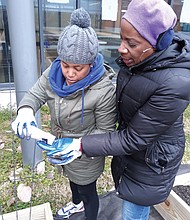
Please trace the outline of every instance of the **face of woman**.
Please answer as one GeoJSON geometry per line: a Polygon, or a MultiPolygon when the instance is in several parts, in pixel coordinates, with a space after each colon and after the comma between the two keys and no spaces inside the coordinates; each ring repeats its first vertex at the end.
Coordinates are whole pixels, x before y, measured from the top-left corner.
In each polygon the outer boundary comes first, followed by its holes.
{"type": "Polygon", "coordinates": [[[66,80],[66,84],[69,85],[73,84],[81,80],[87,76],[90,71],[90,64],[75,64],[67,63],[63,61],[61,61],[61,66],[62,72],[66,80]]]}
{"type": "Polygon", "coordinates": [[[154,53],[154,49],[151,44],[138,33],[138,32],[127,20],[123,19],[121,21],[121,33],[120,31],[121,39],[121,43],[118,49],[119,52],[123,60],[128,67],[134,66],[135,65],[141,62],[153,53],[154,53]]]}

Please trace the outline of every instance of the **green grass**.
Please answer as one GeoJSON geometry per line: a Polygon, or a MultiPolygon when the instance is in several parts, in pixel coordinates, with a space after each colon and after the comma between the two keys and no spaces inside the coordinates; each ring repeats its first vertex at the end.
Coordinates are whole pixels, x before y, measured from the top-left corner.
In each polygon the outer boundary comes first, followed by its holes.
{"type": "MultiPolygon", "coordinates": [[[[0,213],[7,213],[32,206],[38,205],[44,203],[49,202],[53,213],[56,211],[71,199],[70,186],[69,188],[68,179],[62,175],[58,169],[54,166],[48,163],[44,154],[43,156],[45,163],[45,172],[42,174],[38,174],[28,166],[22,167],[22,154],[20,148],[20,139],[13,135],[11,129],[11,122],[16,118],[16,113],[12,112],[8,109],[2,109],[0,112],[0,196],[0,213]],[[23,183],[28,186],[32,187],[32,197],[31,202],[24,203],[19,200],[17,196],[17,188],[20,183],[23,183]],[[15,174],[16,170],[20,168],[24,168],[17,176],[17,182],[10,179],[11,174],[15,174]]],[[[105,170],[98,180],[97,185],[99,195],[102,194],[110,190],[114,185],[111,175],[111,167],[110,169],[111,156],[106,158],[105,170]]],[[[188,107],[184,114],[184,118],[186,141],[186,146],[185,153],[183,159],[183,163],[186,163],[190,161],[190,147],[189,149],[190,141],[190,107],[188,107]]],[[[50,121],[49,110],[47,106],[43,106],[41,110],[41,116],[42,126],[43,130],[49,131],[50,121]]]]}

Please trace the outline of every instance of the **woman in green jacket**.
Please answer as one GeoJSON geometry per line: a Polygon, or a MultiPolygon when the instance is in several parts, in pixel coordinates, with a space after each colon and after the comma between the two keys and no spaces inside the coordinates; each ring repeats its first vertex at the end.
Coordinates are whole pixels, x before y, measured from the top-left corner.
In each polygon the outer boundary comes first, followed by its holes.
{"type": "MultiPolygon", "coordinates": [[[[13,123],[17,126],[16,133],[20,138],[30,137],[30,126],[35,120],[34,115],[46,102],[49,107],[51,116],[51,132],[58,138],[78,138],[88,134],[103,133],[109,131],[114,131],[116,119],[115,102],[115,88],[110,79],[108,74],[104,68],[102,55],[98,53],[98,40],[95,32],[90,25],[90,16],[83,8],[76,10],[71,14],[70,25],[65,27],[59,38],[57,49],[59,55],[45,71],[35,84],[24,97],[19,104],[17,118],[13,123]],[[26,128],[27,134],[23,134],[23,128],[26,128]]],[[[63,166],[64,173],[69,178],[73,201],[62,208],[56,213],[58,217],[67,218],[74,213],[85,210],[85,215],[87,220],[96,220],[99,206],[99,202],[96,187],[96,181],[103,171],[105,158],[102,156],[94,158],[88,158],[84,155],[70,163],[63,166]]],[[[50,158],[50,162],[57,163],[50,158]]]]}

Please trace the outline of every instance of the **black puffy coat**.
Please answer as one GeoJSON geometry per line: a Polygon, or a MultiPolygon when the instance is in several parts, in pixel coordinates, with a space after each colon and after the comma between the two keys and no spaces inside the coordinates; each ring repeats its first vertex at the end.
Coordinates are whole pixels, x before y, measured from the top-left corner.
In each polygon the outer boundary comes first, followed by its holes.
{"type": "Polygon", "coordinates": [[[120,154],[120,165],[117,161],[111,166],[119,173],[117,169],[122,173],[122,176],[117,189],[120,197],[134,203],[147,206],[157,204],[164,201],[168,196],[172,188],[174,180],[183,156],[185,145],[185,140],[183,128],[183,113],[190,101],[190,45],[188,41],[176,36],[171,46],[164,51],[156,52],[141,63],[131,68],[126,67],[120,58],[116,61],[120,64],[120,70],[117,80],[117,104],[119,128],[118,131],[99,135],[85,136],[82,140],[83,151],[87,156],[110,155],[116,156],[120,154]]]}

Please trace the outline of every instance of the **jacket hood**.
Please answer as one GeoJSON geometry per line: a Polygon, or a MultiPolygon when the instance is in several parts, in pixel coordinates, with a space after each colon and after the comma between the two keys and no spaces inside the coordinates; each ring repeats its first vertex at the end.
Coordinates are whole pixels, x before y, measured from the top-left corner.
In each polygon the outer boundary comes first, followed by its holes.
{"type": "Polygon", "coordinates": [[[165,50],[158,53],[155,53],[155,57],[153,60],[153,62],[155,63],[155,67],[154,65],[150,65],[150,68],[185,68],[190,69],[190,41],[187,39],[181,38],[181,36],[180,35],[176,35],[174,38],[173,42],[170,47],[169,47],[165,50]]]}

